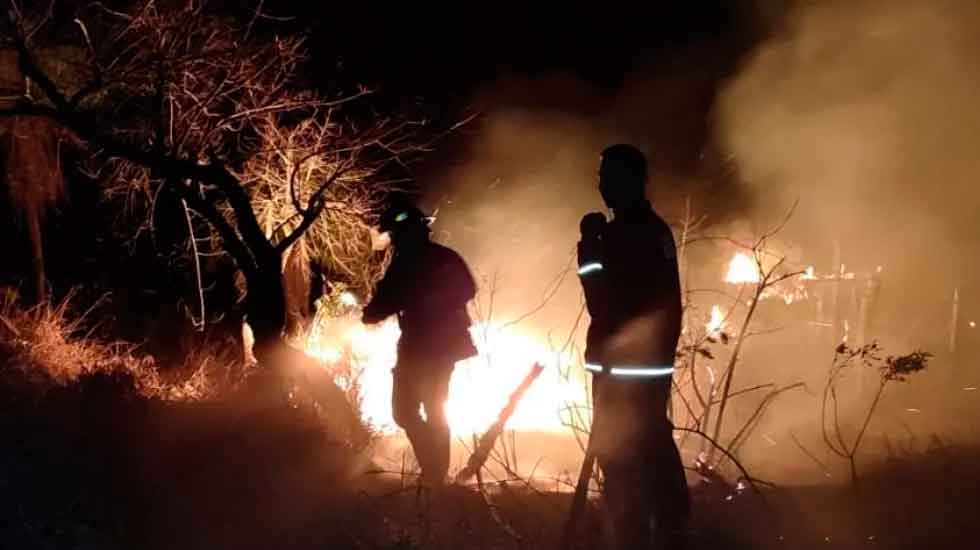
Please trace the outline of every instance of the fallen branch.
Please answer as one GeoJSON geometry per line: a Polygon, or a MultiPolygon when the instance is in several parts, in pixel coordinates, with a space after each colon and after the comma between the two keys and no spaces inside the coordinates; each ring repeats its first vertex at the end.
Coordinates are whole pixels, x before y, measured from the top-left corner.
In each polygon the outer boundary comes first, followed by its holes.
{"type": "Polygon", "coordinates": [[[536,362],[521,383],[510,396],[507,404],[500,412],[497,419],[479,440],[465,467],[458,473],[456,479],[456,483],[464,483],[473,477],[482,469],[495,445],[496,441],[503,430],[504,426],[512,415],[518,404],[530,386],[538,377],[545,367],[536,362]]]}

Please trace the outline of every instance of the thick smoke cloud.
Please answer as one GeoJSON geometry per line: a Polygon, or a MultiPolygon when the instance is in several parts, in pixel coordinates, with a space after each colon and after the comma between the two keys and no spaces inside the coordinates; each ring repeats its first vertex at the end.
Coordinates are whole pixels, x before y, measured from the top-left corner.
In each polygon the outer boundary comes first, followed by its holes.
{"type": "Polygon", "coordinates": [[[891,287],[902,287],[909,308],[952,295],[952,288],[976,278],[980,201],[977,178],[980,173],[980,113],[975,104],[980,91],[980,33],[980,4],[968,0],[904,1],[800,2],[790,11],[778,32],[754,51],[721,93],[714,112],[719,146],[732,156],[756,206],[750,215],[756,219],[774,215],[798,199],[801,203],[788,235],[803,245],[828,270],[834,240],[840,242],[843,262],[865,271],[884,264],[891,287]]]}
{"type": "MultiPolygon", "coordinates": [[[[977,335],[968,322],[980,316],[977,251],[980,246],[980,154],[980,114],[975,105],[980,92],[980,4],[970,1],[861,0],[795,3],[774,33],[744,59],[741,69],[721,88],[712,116],[717,147],[729,157],[752,201],[745,218],[757,221],[774,220],[798,200],[797,211],[782,237],[800,248],[802,260],[817,264],[818,273],[832,271],[835,256],[860,277],[883,265],[881,294],[875,314],[876,334],[890,353],[905,353],[920,346],[938,354],[928,374],[892,389],[873,428],[877,432],[956,433],[966,426],[947,417],[966,400],[960,388],[976,379],[977,335]],[[958,361],[948,351],[954,289],[959,289],[958,361]]],[[[768,418],[761,429],[777,433],[788,428],[804,431],[812,420],[803,401],[768,418]]],[[[790,467],[782,454],[774,453],[776,468],[790,467]]],[[[763,345],[771,350],[780,344],[778,336],[763,345]]],[[[771,366],[755,364],[774,374],[782,360],[771,366]]],[[[808,359],[789,355],[796,364],[808,359]]]]}
{"type": "MultiPolygon", "coordinates": [[[[980,243],[980,193],[975,182],[980,170],[980,112],[974,106],[980,91],[980,5],[966,0],[793,2],[785,13],[780,2],[757,2],[773,8],[762,19],[773,26],[767,38],[747,50],[724,41],[685,45],[629,75],[614,93],[565,74],[506,79],[485,88],[474,103],[484,109],[459,150],[429,172],[423,204],[438,211],[438,239],[457,247],[483,277],[484,300],[493,292],[495,318],[506,320],[535,309],[572,256],[581,214],[602,208],[594,183],[599,151],[608,144],[624,141],[638,144],[651,157],[651,197],[658,210],[673,222],[682,218],[686,198],[713,224],[712,233],[742,236],[777,223],[797,200],[799,205],[776,245],[798,266],[816,264],[818,274],[832,272],[835,256],[861,277],[883,267],[877,325],[890,353],[905,353],[918,346],[942,353],[945,348],[953,288],[959,288],[961,322],[980,317],[977,251],[980,243]]],[[[746,358],[748,381],[788,383],[800,379],[800,372],[820,381],[827,356],[801,356],[793,336],[813,338],[802,323],[796,332],[754,341],[746,358]]],[[[523,326],[561,343],[581,307],[578,283],[571,273],[549,303],[523,326]]],[[[785,443],[788,430],[810,431],[814,426],[814,403],[796,394],[794,404],[767,418],[759,431],[785,443]]],[[[907,420],[907,405],[933,410],[920,386],[909,386],[890,399],[879,428],[885,430],[907,420]]],[[[719,283],[729,251],[710,249],[691,259],[703,281],[719,283]]],[[[812,468],[760,447],[773,469],[812,468]]]]}
{"type": "MultiPolygon", "coordinates": [[[[493,275],[497,275],[496,312],[505,319],[535,308],[558,274],[568,265],[578,238],[578,220],[586,213],[604,208],[595,186],[599,154],[604,147],[617,142],[632,142],[649,154],[651,167],[650,197],[662,215],[677,220],[683,215],[685,197],[690,196],[719,220],[732,218],[730,205],[738,204],[737,190],[725,190],[733,202],[725,205],[707,199],[717,193],[717,184],[703,174],[702,152],[710,135],[707,118],[719,80],[732,60],[720,44],[710,48],[695,46],[673,53],[657,66],[644,68],[641,76],[629,76],[613,94],[568,74],[554,74],[536,78],[506,78],[483,90],[473,103],[483,110],[480,119],[468,129],[465,150],[454,153],[450,163],[434,166],[423,202],[430,209],[439,209],[435,227],[439,239],[460,249],[477,271],[488,278],[483,287],[488,291],[493,275]]],[[[532,325],[541,333],[570,327],[580,306],[579,288],[573,273],[544,310],[534,317],[532,325]]]]}

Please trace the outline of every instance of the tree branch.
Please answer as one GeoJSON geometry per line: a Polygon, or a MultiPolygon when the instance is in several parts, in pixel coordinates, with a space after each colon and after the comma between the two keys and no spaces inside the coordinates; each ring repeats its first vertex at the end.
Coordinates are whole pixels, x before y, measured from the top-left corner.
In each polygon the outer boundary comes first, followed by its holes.
{"type": "Polygon", "coordinates": [[[280,254],[286,250],[300,238],[311,227],[327,204],[322,200],[323,192],[332,184],[352,166],[352,161],[348,160],[342,165],[337,167],[331,175],[314,193],[310,198],[303,214],[303,218],[299,225],[288,235],[284,239],[274,246],[274,250],[280,254]]]}
{"type": "Polygon", "coordinates": [[[193,210],[202,215],[217,231],[229,253],[236,261],[236,263],[246,276],[254,275],[259,264],[255,257],[226,219],[217,209],[213,203],[203,199],[190,188],[174,184],[174,187],[193,210]]]}

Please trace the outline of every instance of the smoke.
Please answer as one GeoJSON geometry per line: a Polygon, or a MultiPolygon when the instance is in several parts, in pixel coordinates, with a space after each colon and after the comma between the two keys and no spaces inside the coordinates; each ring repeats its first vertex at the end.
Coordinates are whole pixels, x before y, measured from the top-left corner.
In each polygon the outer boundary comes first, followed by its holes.
{"type": "MultiPolygon", "coordinates": [[[[424,188],[428,190],[423,202],[431,210],[437,210],[436,238],[459,249],[483,279],[485,294],[495,288],[495,311],[505,319],[533,310],[555,287],[562,272],[571,265],[581,216],[604,208],[596,187],[599,155],[603,148],[618,142],[634,143],[648,154],[651,170],[650,196],[657,210],[668,219],[680,219],[687,196],[712,209],[715,220],[731,218],[731,209],[704,199],[717,191],[718,184],[702,175],[701,153],[709,136],[707,118],[720,77],[732,62],[730,53],[718,54],[723,45],[715,44],[712,48],[696,45],[674,52],[668,62],[627,75],[619,89],[612,93],[569,74],[505,78],[483,89],[472,102],[482,110],[478,122],[467,130],[465,150],[456,152],[449,161],[436,166],[424,188]]],[[[562,283],[547,307],[534,316],[532,324],[539,333],[569,329],[580,306],[580,291],[573,272],[562,283]]],[[[737,189],[726,192],[738,205],[737,189]]]]}
{"type": "MultiPolygon", "coordinates": [[[[594,132],[583,120],[561,114],[541,113],[520,109],[507,109],[495,113],[483,126],[472,157],[447,173],[450,183],[432,202],[438,207],[437,238],[459,249],[482,279],[483,299],[488,303],[491,292],[497,316],[514,317],[532,309],[546,297],[551,283],[567,267],[577,239],[577,223],[581,214],[598,208],[601,201],[589,178],[594,172],[597,156],[594,132]]],[[[539,323],[564,326],[575,317],[577,301],[574,285],[563,284],[560,293],[546,313],[549,318],[539,323]]]]}
{"type": "Polygon", "coordinates": [[[844,261],[868,270],[883,264],[892,281],[900,280],[911,300],[921,300],[936,289],[921,283],[925,280],[943,284],[945,296],[969,277],[978,242],[980,195],[975,184],[980,168],[980,114],[975,105],[980,89],[980,34],[980,5],[969,0],[800,2],[785,16],[781,29],[746,58],[743,69],[723,88],[714,111],[719,146],[732,155],[755,206],[749,215],[760,219],[786,209],[795,200],[801,201],[788,236],[809,247],[816,257],[828,260],[833,241],[840,242],[844,261]]]}
{"type": "MultiPolygon", "coordinates": [[[[877,310],[878,339],[885,341],[888,353],[906,353],[918,345],[940,354],[927,376],[891,389],[875,429],[884,432],[913,424],[917,434],[956,432],[967,425],[947,422],[952,402],[965,403],[960,380],[973,380],[977,372],[968,370],[977,348],[977,337],[963,320],[980,314],[977,253],[980,243],[980,191],[976,185],[980,167],[980,114],[975,105],[980,92],[980,33],[980,4],[969,1],[860,0],[850,1],[798,2],[790,9],[775,32],[744,59],[741,69],[721,88],[712,115],[717,146],[728,155],[751,201],[745,216],[756,221],[775,220],[799,200],[794,216],[781,237],[798,245],[819,272],[832,272],[835,255],[860,277],[883,265],[882,292],[877,310]],[[952,374],[953,358],[945,354],[949,340],[951,295],[958,286],[961,298],[959,335],[961,357],[971,359],[952,374]]],[[[805,426],[809,411],[798,405],[778,418],[770,417],[762,429],[777,432],[788,425],[805,426]]],[[[761,365],[767,377],[778,370],[778,361],[761,365]]],[[[766,341],[770,353],[780,345],[779,339],[766,341]]],[[[790,466],[777,452],[779,466],[790,466]]]]}
{"type": "MultiPolygon", "coordinates": [[[[482,278],[483,315],[492,296],[494,318],[506,321],[534,311],[524,326],[560,345],[577,320],[582,301],[574,272],[560,276],[572,260],[580,216],[603,207],[595,186],[599,151],[610,144],[630,141],[646,151],[651,163],[650,199],[667,221],[679,222],[689,200],[696,214],[706,214],[715,234],[742,234],[778,223],[795,202],[798,206],[776,245],[800,267],[815,263],[819,274],[835,271],[835,256],[860,277],[884,267],[877,323],[888,353],[903,354],[918,346],[941,352],[949,321],[949,299],[955,286],[960,288],[962,318],[978,313],[976,280],[980,198],[973,179],[980,171],[980,113],[972,105],[979,92],[980,4],[951,0],[931,2],[858,0],[795,3],[782,17],[764,17],[775,28],[748,52],[726,39],[677,47],[656,64],[637,67],[613,93],[567,74],[504,79],[484,89],[474,101],[484,109],[463,148],[432,170],[423,204],[437,213],[436,238],[458,249],[482,278]],[[536,308],[548,296],[548,307],[536,308]]],[[[742,361],[739,383],[821,383],[836,342],[825,341],[797,314],[791,321],[781,306],[766,307],[768,328],[795,323],[791,329],[752,340],[742,361]]],[[[787,394],[756,431],[768,441],[748,454],[771,470],[812,469],[812,464],[787,442],[790,429],[812,430],[819,425],[819,409],[812,392],[787,394]]],[[[930,393],[913,382],[906,390],[891,391],[881,430],[895,428],[897,407],[934,410],[930,393]]],[[[719,285],[730,253],[708,247],[691,259],[698,278],[719,285]]]]}

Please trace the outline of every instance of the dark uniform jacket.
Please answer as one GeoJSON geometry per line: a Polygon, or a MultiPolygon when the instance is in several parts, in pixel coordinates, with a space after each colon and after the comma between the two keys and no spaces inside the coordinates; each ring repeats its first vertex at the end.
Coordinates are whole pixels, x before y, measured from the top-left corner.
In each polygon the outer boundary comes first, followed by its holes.
{"type": "Polygon", "coordinates": [[[409,251],[397,251],[388,269],[376,289],[375,295],[363,312],[363,320],[369,323],[378,322],[391,315],[398,315],[401,334],[398,346],[398,367],[428,362],[451,363],[477,354],[468,330],[471,323],[465,304],[475,296],[476,289],[474,280],[464,260],[453,250],[432,242],[426,242],[417,249],[409,251]]]}
{"type": "Polygon", "coordinates": [[[631,211],[617,212],[615,219],[607,224],[602,234],[597,258],[583,257],[581,244],[579,264],[598,263],[602,268],[581,275],[589,311],[592,318],[587,340],[586,361],[611,367],[620,366],[660,367],[673,365],[681,328],[682,308],[675,243],[670,228],[647,204],[631,211]]]}

